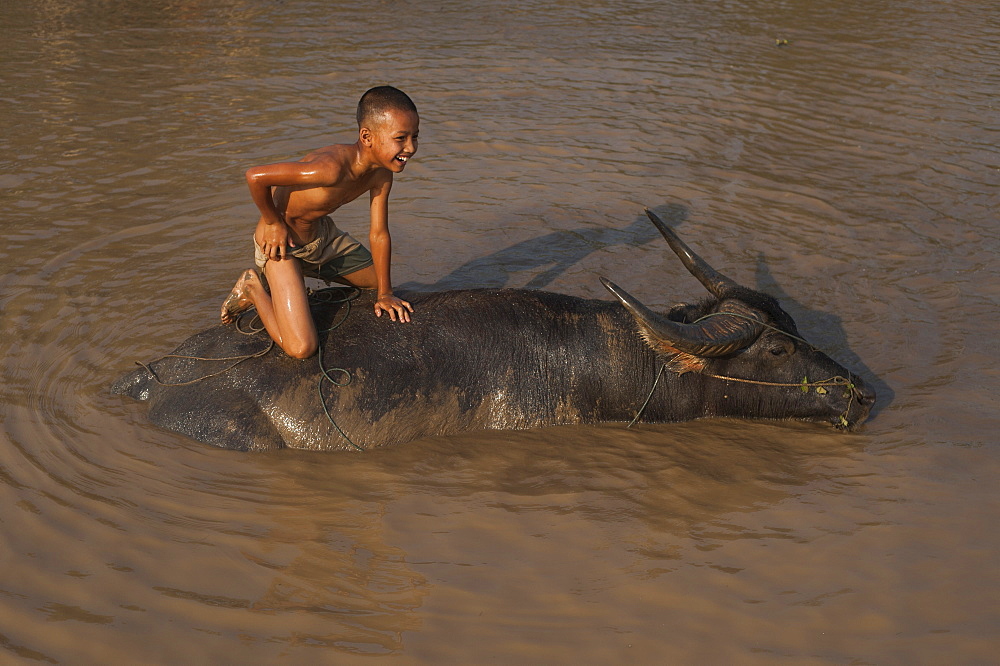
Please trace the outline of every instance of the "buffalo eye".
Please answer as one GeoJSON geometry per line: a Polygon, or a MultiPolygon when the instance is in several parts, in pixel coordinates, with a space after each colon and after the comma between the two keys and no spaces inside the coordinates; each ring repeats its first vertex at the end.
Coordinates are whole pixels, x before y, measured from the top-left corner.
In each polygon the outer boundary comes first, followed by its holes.
{"type": "Polygon", "coordinates": [[[774,359],[780,359],[792,354],[794,350],[794,345],[790,340],[784,339],[773,341],[768,353],[770,353],[774,359]]]}

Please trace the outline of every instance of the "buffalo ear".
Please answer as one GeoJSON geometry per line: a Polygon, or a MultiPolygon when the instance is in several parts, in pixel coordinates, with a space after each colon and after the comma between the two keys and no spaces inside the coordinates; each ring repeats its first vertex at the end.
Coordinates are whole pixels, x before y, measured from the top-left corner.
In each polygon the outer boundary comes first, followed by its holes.
{"type": "Polygon", "coordinates": [[[672,306],[666,315],[668,319],[681,323],[689,324],[694,322],[700,317],[699,313],[701,309],[697,304],[683,303],[679,303],[672,306]]]}

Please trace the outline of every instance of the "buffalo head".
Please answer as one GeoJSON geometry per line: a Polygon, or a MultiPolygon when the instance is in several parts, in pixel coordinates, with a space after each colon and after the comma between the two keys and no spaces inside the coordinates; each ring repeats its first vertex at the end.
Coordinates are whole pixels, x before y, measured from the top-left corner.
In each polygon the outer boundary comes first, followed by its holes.
{"type": "Polygon", "coordinates": [[[704,285],[712,297],[698,303],[676,305],[666,314],[655,313],[608,279],[601,281],[634,318],[645,341],[668,369],[677,374],[698,373],[704,380],[699,386],[704,395],[704,416],[726,416],[746,418],[787,418],[830,423],[841,429],[852,429],[864,421],[875,401],[875,393],[857,377],[801,337],[794,322],[773,297],[741,285],[719,273],[695,253],[650,210],[645,212],[690,273],[704,285]]]}

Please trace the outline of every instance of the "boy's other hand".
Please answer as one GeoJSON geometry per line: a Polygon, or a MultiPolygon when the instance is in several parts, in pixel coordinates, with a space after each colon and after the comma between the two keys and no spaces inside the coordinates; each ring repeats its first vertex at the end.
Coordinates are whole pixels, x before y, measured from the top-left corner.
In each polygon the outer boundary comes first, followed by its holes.
{"type": "Polygon", "coordinates": [[[378,298],[374,305],[374,311],[377,317],[381,317],[382,312],[386,312],[393,321],[410,322],[410,318],[409,314],[413,312],[413,309],[409,302],[400,299],[391,294],[378,298]]]}

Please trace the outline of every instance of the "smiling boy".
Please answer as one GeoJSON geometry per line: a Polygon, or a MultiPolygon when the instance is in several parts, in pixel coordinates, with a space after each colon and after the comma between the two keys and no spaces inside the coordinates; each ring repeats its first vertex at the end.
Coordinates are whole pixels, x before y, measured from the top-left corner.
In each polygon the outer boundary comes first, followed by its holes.
{"type": "Polygon", "coordinates": [[[349,284],[366,289],[378,289],[374,310],[376,317],[386,312],[393,321],[410,322],[411,304],[394,296],[390,280],[391,242],[388,226],[388,200],[394,174],[401,173],[417,149],[419,119],[415,105],[405,93],[389,85],[368,89],[357,106],[358,140],[353,144],[337,144],[315,150],[297,162],[278,163],[250,168],[245,174],[252,198],[261,213],[254,236],[256,267],[265,274],[270,294],[255,269],[244,271],[221,307],[221,319],[225,325],[253,305],[270,336],[290,357],[306,358],[317,352],[318,335],[308,304],[304,276],[349,284]],[[338,229],[329,214],[366,192],[370,193],[370,252],[348,234],[338,229]]]}

